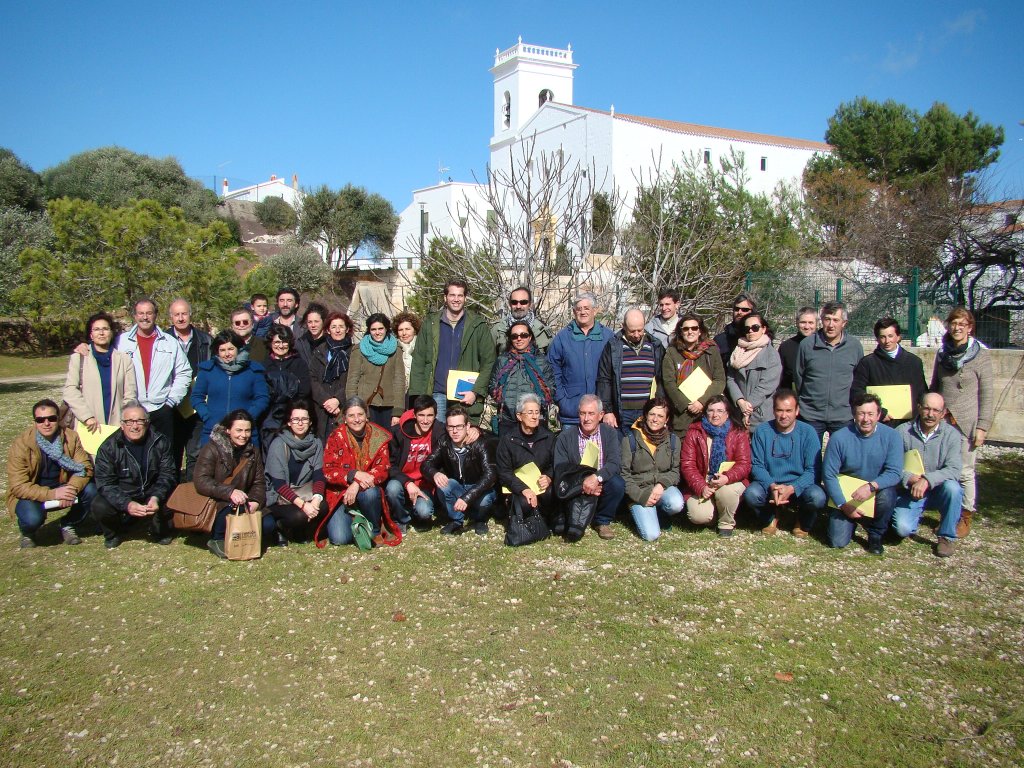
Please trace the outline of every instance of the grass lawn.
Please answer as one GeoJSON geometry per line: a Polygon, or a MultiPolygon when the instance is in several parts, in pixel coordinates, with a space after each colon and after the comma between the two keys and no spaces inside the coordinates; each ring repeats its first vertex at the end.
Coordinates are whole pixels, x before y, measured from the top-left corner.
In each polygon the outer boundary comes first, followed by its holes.
{"type": "MultiPolygon", "coordinates": [[[[503,547],[499,525],[486,537],[411,533],[401,547],[370,552],[296,544],[250,563],[219,562],[191,538],[163,548],[138,538],[108,552],[95,534],[74,548],[56,544],[57,532],[48,524],[45,546],[18,552],[16,526],[9,520],[0,530],[0,733],[5,765],[418,766],[1020,766],[1024,761],[1024,585],[1019,487],[1024,465],[1020,454],[1001,454],[981,462],[982,519],[949,561],[932,556],[934,518],[921,528],[920,539],[887,546],[884,558],[869,557],[857,543],[840,552],[783,533],[770,539],[746,529],[724,542],[709,532],[674,528],[655,544],[644,544],[622,523],[611,543],[590,534],[573,546],[554,539],[516,551],[503,547]]],[[[24,427],[29,404],[55,388],[0,387],[0,445],[24,427]]]]}
{"type": "Polygon", "coordinates": [[[22,377],[60,373],[66,373],[68,368],[68,354],[64,353],[56,356],[43,357],[24,355],[0,354],[0,378],[22,377]]]}

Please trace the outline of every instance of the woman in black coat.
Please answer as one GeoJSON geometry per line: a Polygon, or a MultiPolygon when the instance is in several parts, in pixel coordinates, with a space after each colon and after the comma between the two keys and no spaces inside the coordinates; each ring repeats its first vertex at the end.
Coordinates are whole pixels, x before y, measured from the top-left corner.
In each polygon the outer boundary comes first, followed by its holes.
{"type": "Polygon", "coordinates": [[[511,502],[525,514],[539,509],[547,520],[556,501],[553,485],[553,472],[555,437],[542,422],[543,408],[540,397],[531,392],[521,394],[516,405],[516,416],[518,428],[508,430],[501,436],[496,453],[496,464],[499,481],[502,487],[509,489],[511,502]],[[540,473],[536,491],[516,475],[516,471],[531,463],[535,464],[540,473]]]}
{"type": "Polygon", "coordinates": [[[310,397],[311,389],[309,370],[307,365],[295,348],[293,332],[286,326],[273,324],[266,337],[270,353],[264,365],[266,378],[270,395],[270,403],[261,426],[261,445],[266,456],[270,443],[274,439],[284,422],[286,408],[291,401],[298,399],[306,400],[310,397]]]}
{"type": "Polygon", "coordinates": [[[337,426],[342,412],[342,404],[346,398],[345,392],[352,344],[353,324],[348,316],[339,312],[332,312],[327,319],[327,340],[313,351],[309,367],[312,395],[317,411],[318,435],[326,445],[326,439],[337,426]]]}

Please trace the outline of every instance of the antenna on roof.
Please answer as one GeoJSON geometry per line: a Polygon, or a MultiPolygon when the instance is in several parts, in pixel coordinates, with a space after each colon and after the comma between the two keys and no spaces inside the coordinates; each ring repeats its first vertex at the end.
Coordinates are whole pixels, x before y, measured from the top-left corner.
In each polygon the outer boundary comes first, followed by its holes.
{"type": "Polygon", "coordinates": [[[439,160],[438,165],[437,171],[438,175],[438,184],[444,183],[443,175],[451,169],[448,167],[444,167],[441,160],[439,160]]]}

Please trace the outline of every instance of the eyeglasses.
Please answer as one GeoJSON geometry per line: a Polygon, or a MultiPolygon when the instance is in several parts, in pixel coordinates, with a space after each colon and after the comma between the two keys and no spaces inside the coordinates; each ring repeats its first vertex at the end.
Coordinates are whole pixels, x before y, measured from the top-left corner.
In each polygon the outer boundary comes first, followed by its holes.
{"type": "Polygon", "coordinates": [[[120,422],[124,425],[132,427],[143,426],[149,423],[149,419],[124,419],[120,422]]]}
{"type": "Polygon", "coordinates": [[[54,423],[58,422],[59,418],[57,415],[53,415],[49,416],[40,416],[34,417],[35,423],[39,424],[50,423],[54,423]]]}
{"type": "Polygon", "coordinates": [[[745,333],[756,332],[761,330],[763,326],[759,324],[755,323],[755,324],[748,325],[744,327],[745,333]]]}
{"type": "Polygon", "coordinates": [[[700,330],[698,325],[692,326],[682,326],[681,329],[682,332],[695,332],[700,330]]]}
{"type": "Polygon", "coordinates": [[[529,416],[540,417],[540,411],[535,409],[533,410],[526,410],[520,411],[520,414],[524,416],[529,416]]]}
{"type": "Polygon", "coordinates": [[[514,299],[510,299],[509,302],[510,306],[525,306],[529,305],[530,301],[529,299],[524,299],[520,300],[514,299]]]}
{"type": "Polygon", "coordinates": [[[737,305],[732,308],[734,312],[751,313],[753,308],[740,306],[737,305]]]}
{"type": "Polygon", "coordinates": [[[244,320],[235,320],[231,322],[235,326],[243,327],[251,325],[251,321],[246,319],[244,320]]]}
{"type": "Polygon", "coordinates": [[[289,423],[294,424],[301,424],[310,423],[311,419],[308,417],[294,417],[289,419],[289,423]]]}
{"type": "Polygon", "coordinates": [[[458,424],[454,425],[448,424],[446,426],[447,430],[452,431],[459,431],[467,429],[467,425],[463,424],[458,424]]]}
{"type": "Polygon", "coordinates": [[[517,333],[515,334],[511,334],[510,337],[512,340],[527,339],[533,338],[530,333],[517,333]]]}

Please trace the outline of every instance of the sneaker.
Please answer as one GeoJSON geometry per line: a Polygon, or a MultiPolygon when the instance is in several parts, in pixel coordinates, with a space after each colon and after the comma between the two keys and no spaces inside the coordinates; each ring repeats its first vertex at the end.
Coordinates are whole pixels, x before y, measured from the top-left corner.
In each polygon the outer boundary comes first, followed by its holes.
{"type": "Polygon", "coordinates": [[[19,545],[19,549],[24,549],[35,548],[37,545],[33,537],[29,535],[23,535],[20,540],[19,545]]]}
{"type": "Polygon", "coordinates": [[[762,533],[769,536],[775,535],[778,529],[777,520],[773,519],[771,523],[761,529],[762,533]]]}
{"type": "Polygon", "coordinates": [[[104,539],[104,544],[105,548],[109,549],[113,549],[118,547],[122,544],[120,538],[116,537],[108,538],[104,539]]]}
{"type": "Polygon", "coordinates": [[[61,537],[64,543],[68,545],[77,545],[83,543],[75,530],[73,526],[62,526],[60,530],[61,537]]]}
{"type": "Polygon", "coordinates": [[[210,551],[218,557],[222,559],[226,559],[226,554],[223,548],[223,540],[210,539],[207,543],[207,546],[210,551]]]}
{"type": "Polygon", "coordinates": [[[723,538],[733,537],[734,529],[718,529],[717,533],[718,537],[723,538]]]}
{"type": "Polygon", "coordinates": [[[873,555],[880,556],[884,554],[884,548],[882,542],[882,538],[879,536],[869,536],[867,547],[867,552],[873,555]]]}
{"type": "Polygon", "coordinates": [[[596,527],[598,537],[604,540],[609,540],[614,539],[615,534],[610,524],[601,524],[596,527]]]}
{"type": "Polygon", "coordinates": [[[955,540],[944,537],[939,537],[936,547],[935,554],[941,558],[946,558],[950,557],[954,554],[955,544],[955,540]]]}
{"type": "Polygon", "coordinates": [[[806,538],[810,536],[809,532],[805,530],[797,523],[792,530],[793,536],[800,538],[806,538]]]}
{"type": "Polygon", "coordinates": [[[463,523],[452,521],[445,525],[440,531],[441,535],[461,535],[465,529],[463,523]]]}
{"type": "Polygon", "coordinates": [[[486,535],[489,531],[489,527],[487,521],[480,521],[474,524],[474,533],[478,535],[482,536],[486,535]]]}

